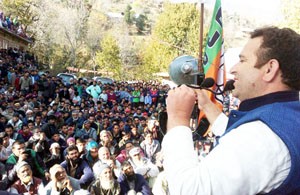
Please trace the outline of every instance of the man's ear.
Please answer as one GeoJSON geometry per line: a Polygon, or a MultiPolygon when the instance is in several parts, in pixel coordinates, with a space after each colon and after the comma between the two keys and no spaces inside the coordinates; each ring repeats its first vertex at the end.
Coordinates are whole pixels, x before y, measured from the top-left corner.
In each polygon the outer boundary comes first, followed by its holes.
{"type": "Polygon", "coordinates": [[[273,80],[277,77],[280,70],[279,62],[275,59],[271,59],[263,68],[264,68],[264,72],[263,79],[268,82],[272,81],[273,80]]]}

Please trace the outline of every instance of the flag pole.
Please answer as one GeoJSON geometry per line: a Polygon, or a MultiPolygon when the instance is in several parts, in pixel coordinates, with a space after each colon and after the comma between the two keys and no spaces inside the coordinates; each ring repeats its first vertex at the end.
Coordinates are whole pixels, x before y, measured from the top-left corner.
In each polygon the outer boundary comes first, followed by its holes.
{"type": "Polygon", "coordinates": [[[204,21],[203,23],[204,17],[204,4],[203,0],[201,0],[200,17],[200,30],[199,37],[200,35],[199,44],[199,48],[198,65],[198,70],[200,73],[204,73],[203,64],[203,47],[202,49],[203,45],[203,25],[204,21]]]}
{"type": "MultiPolygon", "coordinates": [[[[200,19],[199,32],[200,30],[199,37],[199,47],[198,66],[198,70],[199,74],[195,80],[195,84],[201,85],[201,82],[202,84],[204,77],[205,79],[203,64],[203,32],[204,8],[204,4],[203,0],[200,0],[200,19]]],[[[193,131],[197,131],[200,125],[200,119],[199,121],[200,112],[197,102],[196,104],[195,102],[193,114],[194,112],[194,117],[192,118],[195,118],[192,123],[194,123],[191,125],[195,126],[193,131]]],[[[198,146],[200,142],[196,142],[196,146],[198,146]]]]}

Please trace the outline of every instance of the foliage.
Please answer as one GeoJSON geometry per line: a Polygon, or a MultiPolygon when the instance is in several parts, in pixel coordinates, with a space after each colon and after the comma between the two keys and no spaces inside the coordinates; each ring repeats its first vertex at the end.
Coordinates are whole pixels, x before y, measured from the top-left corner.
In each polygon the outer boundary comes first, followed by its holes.
{"type": "Polygon", "coordinates": [[[300,0],[292,0],[294,1],[286,0],[281,0],[281,6],[283,15],[283,19],[280,25],[280,26],[284,27],[288,27],[294,30],[299,33],[300,33],[300,24],[299,26],[300,20],[300,14],[299,16],[300,10],[300,0]]]}
{"type": "Polygon", "coordinates": [[[94,68],[94,60],[95,52],[99,47],[99,42],[102,36],[102,32],[108,29],[109,27],[106,17],[100,12],[91,8],[95,5],[90,3],[93,1],[78,1],[74,4],[69,1],[62,1],[54,3],[52,0],[44,0],[40,5],[38,14],[40,19],[31,26],[35,30],[36,40],[33,49],[39,55],[39,59],[43,59],[43,63],[47,63],[54,68],[59,68],[56,66],[61,66],[65,67],[70,66],[78,68],[85,67],[90,69],[94,68]],[[50,51],[57,49],[57,46],[64,49],[62,51],[67,55],[63,57],[54,55],[57,54],[50,51]],[[40,53],[39,50],[43,50],[40,53]]]}
{"type": "MultiPolygon", "coordinates": [[[[36,13],[36,9],[38,6],[41,0],[2,0],[1,2],[1,6],[3,9],[4,13],[12,16],[13,18],[18,17],[18,19],[19,23],[23,25],[25,31],[26,30],[28,29],[26,28],[33,23],[33,22],[38,20],[38,16],[36,13]]],[[[27,31],[28,34],[29,32],[27,31]]]]}
{"type": "Polygon", "coordinates": [[[196,56],[198,55],[199,46],[199,19],[200,15],[199,11],[194,4],[183,3],[179,4],[165,4],[165,11],[160,15],[154,28],[151,41],[147,45],[144,53],[143,51],[143,62],[144,68],[150,73],[165,71],[168,69],[168,66],[174,58],[180,55],[185,54],[196,56]]]}
{"type": "Polygon", "coordinates": [[[101,51],[96,52],[96,60],[97,68],[103,72],[109,73],[113,73],[115,79],[121,79],[122,75],[121,74],[121,67],[120,50],[118,46],[117,41],[110,35],[106,35],[101,41],[100,45],[101,47],[101,51]]]}

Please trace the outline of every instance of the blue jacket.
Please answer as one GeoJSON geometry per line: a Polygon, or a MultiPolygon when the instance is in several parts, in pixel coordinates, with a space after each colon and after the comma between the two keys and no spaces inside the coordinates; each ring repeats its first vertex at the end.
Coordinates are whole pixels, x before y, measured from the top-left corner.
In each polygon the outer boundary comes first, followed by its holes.
{"type": "MultiPolygon", "coordinates": [[[[258,120],[262,121],[272,129],[272,131],[278,135],[286,145],[289,151],[291,158],[291,166],[289,174],[280,187],[279,187],[268,194],[299,194],[300,190],[300,140],[300,109],[299,92],[278,92],[280,93],[272,94],[268,98],[264,97],[267,101],[263,101],[251,102],[254,104],[266,104],[250,110],[251,111],[233,111],[230,113],[229,120],[225,134],[236,128],[242,124],[258,120]],[[282,95],[286,96],[283,99],[282,95]],[[280,99],[280,101],[276,100],[280,99]]],[[[250,108],[254,106],[249,104],[250,108]]]]}
{"type": "MultiPolygon", "coordinates": [[[[78,167],[76,169],[74,178],[79,180],[80,186],[83,188],[87,188],[89,184],[93,181],[94,177],[92,170],[89,166],[87,162],[85,160],[81,159],[80,159],[78,167]]],[[[64,167],[68,175],[70,176],[70,165],[66,160],[61,163],[62,168],[63,167],[64,167]]]]}
{"type": "MultiPolygon", "coordinates": [[[[136,176],[135,182],[135,186],[134,190],[137,192],[141,192],[144,195],[150,195],[152,194],[150,189],[148,183],[143,176],[139,174],[135,174],[136,176]]],[[[120,182],[121,191],[120,195],[127,195],[127,193],[130,189],[131,190],[128,183],[125,175],[123,174],[121,174],[118,179],[119,184],[120,182]]]]}

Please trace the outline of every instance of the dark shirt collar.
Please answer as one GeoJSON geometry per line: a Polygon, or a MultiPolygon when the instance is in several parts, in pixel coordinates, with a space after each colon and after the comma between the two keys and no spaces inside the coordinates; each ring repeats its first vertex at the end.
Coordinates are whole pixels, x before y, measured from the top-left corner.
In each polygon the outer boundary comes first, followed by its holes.
{"type": "Polygon", "coordinates": [[[249,111],[262,106],[273,103],[280,102],[299,101],[299,91],[282,91],[278,92],[272,93],[262,96],[257,97],[250,99],[242,101],[239,107],[239,111],[249,111]]]}

